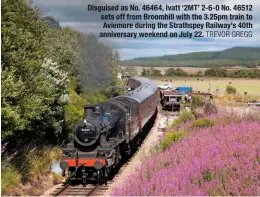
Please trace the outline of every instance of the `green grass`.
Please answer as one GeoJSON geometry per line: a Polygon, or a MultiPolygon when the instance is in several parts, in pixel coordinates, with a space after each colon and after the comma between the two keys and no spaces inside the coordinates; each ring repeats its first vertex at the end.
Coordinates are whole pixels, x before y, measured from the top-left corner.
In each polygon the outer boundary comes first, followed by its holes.
{"type": "Polygon", "coordinates": [[[192,112],[191,111],[187,111],[186,110],[182,111],[178,117],[170,124],[170,127],[174,127],[177,128],[184,122],[191,120],[195,120],[195,118],[192,112]]]}
{"type": "Polygon", "coordinates": [[[191,125],[190,128],[195,129],[193,128],[197,128],[210,127],[215,125],[215,122],[212,120],[205,118],[201,119],[199,119],[194,121],[191,125]]]}
{"type": "Polygon", "coordinates": [[[184,136],[188,135],[188,132],[186,131],[182,131],[180,132],[168,132],[164,138],[161,142],[161,149],[164,151],[171,145],[178,140],[182,139],[184,136]]]}

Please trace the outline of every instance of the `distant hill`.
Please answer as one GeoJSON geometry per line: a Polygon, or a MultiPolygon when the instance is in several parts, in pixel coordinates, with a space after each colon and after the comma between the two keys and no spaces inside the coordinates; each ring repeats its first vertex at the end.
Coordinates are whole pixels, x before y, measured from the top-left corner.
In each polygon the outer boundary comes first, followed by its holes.
{"type": "Polygon", "coordinates": [[[184,54],[170,55],[151,57],[142,57],[124,61],[124,65],[141,66],[153,67],[154,66],[160,67],[161,66],[175,66],[180,67],[184,66],[199,67],[227,66],[258,66],[260,65],[260,48],[254,47],[236,47],[228,49],[222,51],[206,52],[196,52],[184,54]]]}

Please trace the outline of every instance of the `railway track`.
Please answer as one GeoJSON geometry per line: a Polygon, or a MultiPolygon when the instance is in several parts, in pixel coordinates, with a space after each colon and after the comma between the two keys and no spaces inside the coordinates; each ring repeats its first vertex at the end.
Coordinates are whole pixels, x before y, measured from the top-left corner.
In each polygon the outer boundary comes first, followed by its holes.
{"type": "Polygon", "coordinates": [[[101,184],[103,185],[97,184],[89,184],[84,186],[81,184],[74,184],[68,183],[61,186],[55,189],[51,195],[52,196],[102,196],[112,183],[114,181],[110,181],[106,183],[108,184],[101,184]]]}

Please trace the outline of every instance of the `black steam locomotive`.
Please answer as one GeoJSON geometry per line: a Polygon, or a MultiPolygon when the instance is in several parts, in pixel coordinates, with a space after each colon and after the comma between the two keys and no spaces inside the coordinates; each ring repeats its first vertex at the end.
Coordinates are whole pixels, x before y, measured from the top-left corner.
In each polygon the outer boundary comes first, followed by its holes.
{"type": "Polygon", "coordinates": [[[141,137],[147,132],[149,127],[155,119],[157,111],[157,105],[159,100],[158,95],[158,89],[155,83],[145,78],[134,77],[128,79],[128,85],[132,90],[125,94],[111,99],[105,102],[94,105],[85,106],[85,111],[83,119],[76,124],[74,131],[74,140],[64,148],[64,157],[60,165],[63,170],[63,174],[67,169],[70,178],[82,179],[83,183],[85,183],[89,180],[94,180],[98,182],[102,182],[104,178],[108,176],[113,168],[119,165],[122,159],[134,149],[135,149],[141,137]]]}

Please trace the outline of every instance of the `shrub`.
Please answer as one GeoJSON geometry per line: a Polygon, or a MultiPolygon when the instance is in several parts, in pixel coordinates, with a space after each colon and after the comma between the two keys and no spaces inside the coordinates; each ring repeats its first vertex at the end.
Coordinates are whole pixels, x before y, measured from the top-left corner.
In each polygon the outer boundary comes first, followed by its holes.
{"type": "Polygon", "coordinates": [[[197,128],[210,127],[215,125],[215,122],[212,120],[205,118],[203,119],[196,120],[191,124],[190,128],[195,129],[193,128],[197,128]]]}
{"type": "Polygon", "coordinates": [[[48,156],[45,151],[37,151],[37,158],[35,154],[36,153],[29,153],[26,155],[26,159],[29,161],[30,165],[27,167],[30,167],[30,176],[36,176],[40,174],[41,173],[46,173],[47,168],[49,172],[50,168],[47,166],[49,166],[51,162],[51,160],[48,156]]]}
{"type": "MultiPolygon", "coordinates": [[[[96,104],[104,101],[108,98],[105,96],[105,92],[89,92],[89,93],[84,95],[85,101],[86,99],[87,104],[96,104]]],[[[113,93],[111,91],[113,90],[108,88],[110,92],[108,93],[111,94],[113,93]]],[[[113,97],[112,95],[110,96],[113,97]]],[[[106,94],[108,94],[107,92],[106,94]]],[[[116,90],[116,87],[115,88],[116,90]]]]}
{"type": "Polygon", "coordinates": [[[229,84],[226,88],[226,92],[229,94],[236,94],[237,91],[236,88],[230,85],[229,84]]]}
{"type": "Polygon", "coordinates": [[[208,117],[210,119],[214,121],[215,125],[218,125],[225,126],[232,123],[240,123],[245,118],[239,117],[237,113],[233,111],[231,111],[223,110],[225,111],[221,111],[216,114],[213,114],[208,117]]]}
{"type": "Polygon", "coordinates": [[[56,185],[62,183],[63,178],[60,174],[52,173],[52,180],[54,185],[56,185]]]}
{"type": "Polygon", "coordinates": [[[44,148],[40,150],[36,150],[35,152],[30,152],[26,154],[26,157],[30,164],[30,172],[31,176],[36,175],[36,176],[50,172],[50,168],[52,160],[56,160],[60,159],[62,155],[62,151],[58,148],[44,148]]]}
{"type": "Polygon", "coordinates": [[[201,118],[204,116],[204,111],[203,107],[199,107],[199,108],[192,109],[192,111],[196,119],[201,118]]]}
{"type": "Polygon", "coordinates": [[[60,160],[62,158],[63,152],[61,148],[59,147],[51,147],[53,148],[48,148],[48,153],[49,151],[48,156],[51,160],[60,160]]]}
{"type": "Polygon", "coordinates": [[[179,116],[179,117],[176,118],[170,125],[171,127],[175,127],[177,128],[184,122],[186,122],[190,120],[194,120],[195,118],[192,112],[190,111],[185,110],[181,112],[179,116]]]}
{"type": "Polygon", "coordinates": [[[204,114],[209,114],[207,115],[217,113],[218,111],[216,104],[212,101],[207,101],[205,104],[204,108],[203,111],[204,109],[204,114]]]}
{"type": "MultiPolygon", "coordinates": [[[[61,159],[62,155],[62,150],[58,147],[44,147],[38,150],[36,149],[27,150],[21,153],[17,154],[17,156],[12,159],[11,162],[6,160],[2,159],[2,163],[5,163],[2,166],[2,178],[1,176],[2,184],[2,194],[8,195],[19,183],[25,184],[29,182],[33,183],[36,177],[40,177],[41,175],[45,175],[50,172],[52,160],[57,160],[61,159]]],[[[54,181],[56,181],[58,177],[54,177],[54,181]]]]}
{"type": "Polygon", "coordinates": [[[2,195],[7,192],[7,191],[12,189],[17,185],[21,183],[21,176],[18,170],[14,167],[10,165],[7,166],[7,167],[1,170],[1,193],[2,195]]]}
{"type": "Polygon", "coordinates": [[[189,133],[186,131],[182,131],[180,132],[168,132],[163,140],[162,139],[161,145],[161,149],[164,151],[171,145],[178,140],[181,139],[189,133]]]}
{"type": "Polygon", "coordinates": [[[192,98],[191,106],[191,110],[194,114],[196,118],[200,117],[201,113],[199,113],[201,110],[203,115],[203,108],[205,104],[205,100],[203,96],[199,95],[193,95],[192,98]]]}
{"type": "Polygon", "coordinates": [[[205,100],[203,96],[199,95],[192,95],[192,108],[194,108],[203,107],[205,103],[205,100]]]}

